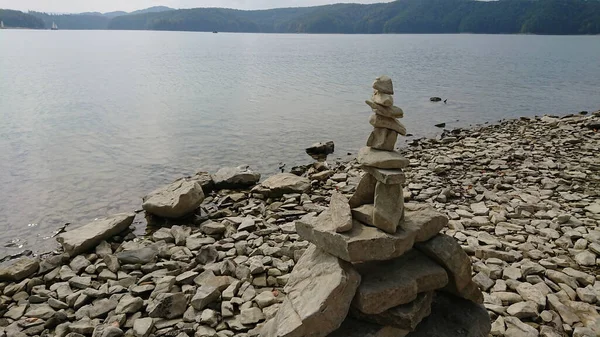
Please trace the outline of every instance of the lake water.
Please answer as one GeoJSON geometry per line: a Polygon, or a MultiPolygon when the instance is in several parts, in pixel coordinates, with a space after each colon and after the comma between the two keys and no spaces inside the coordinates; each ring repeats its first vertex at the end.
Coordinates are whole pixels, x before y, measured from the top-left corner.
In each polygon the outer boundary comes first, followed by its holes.
{"type": "Polygon", "coordinates": [[[0,256],[28,249],[39,251],[54,248],[55,240],[46,238],[67,221],[76,226],[111,213],[139,209],[142,195],[176,178],[201,170],[214,171],[220,167],[247,164],[266,175],[276,172],[279,161],[291,166],[311,162],[303,149],[315,141],[335,140],[338,155],[354,152],[365,143],[370,131],[369,110],[363,101],[370,97],[372,79],[386,73],[394,79],[397,105],[405,109],[404,125],[416,136],[435,134],[434,123],[447,122],[449,128],[525,115],[570,113],[600,108],[600,36],[385,35],[299,35],[217,34],[174,32],[59,31],[4,30],[0,32],[0,256]],[[428,102],[430,95],[448,98],[448,104],[428,102]]]}

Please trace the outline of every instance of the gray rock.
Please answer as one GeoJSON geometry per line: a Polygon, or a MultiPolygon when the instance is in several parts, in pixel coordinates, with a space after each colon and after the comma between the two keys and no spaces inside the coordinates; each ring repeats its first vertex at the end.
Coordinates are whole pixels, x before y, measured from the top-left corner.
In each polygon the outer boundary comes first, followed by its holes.
{"type": "Polygon", "coordinates": [[[367,173],[363,175],[359,183],[353,196],[349,199],[349,204],[352,209],[368,204],[374,204],[375,189],[377,181],[373,175],[367,173]]]}
{"type": "Polygon", "coordinates": [[[539,333],[536,329],[531,326],[524,323],[515,317],[505,317],[505,322],[507,328],[505,334],[506,337],[538,337],[539,333]]]}
{"type": "Polygon", "coordinates": [[[110,298],[112,299],[102,299],[95,301],[89,309],[88,314],[90,318],[104,317],[111,311],[117,307],[118,303],[117,299],[110,298]]]}
{"type": "Polygon", "coordinates": [[[379,181],[378,181],[376,185],[373,215],[373,225],[387,233],[394,234],[396,233],[401,220],[404,215],[404,201],[402,185],[387,185],[379,181]]]}
{"type": "Polygon", "coordinates": [[[182,316],[187,308],[187,301],[185,295],[182,293],[159,293],[148,305],[147,310],[149,317],[162,318],[172,319],[178,317],[182,316]]]}
{"type": "Polygon", "coordinates": [[[520,302],[513,304],[507,308],[507,313],[511,315],[520,319],[527,318],[536,318],[538,315],[537,304],[533,302],[528,301],[526,302],[520,302]]]}
{"type": "Polygon", "coordinates": [[[409,163],[408,159],[404,158],[400,153],[393,151],[384,151],[378,150],[368,147],[362,147],[358,154],[357,160],[361,165],[374,167],[384,169],[399,169],[407,167],[409,163]]]}
{"type": "Polygon", "coordinates": [[[367,173],[371,175],[380,182],[387,185],[393,185],[404,184],[406,179],[404,172],[401,170],[396,170],[380,169],[367,166],[362,167],[367,173]]]}
{"type": "Polygon", "coordinates": [[[412,302],[416,299],[419,293],[431,291],[445,287],[448,283],[448,276],[445,270],[436,263],[423,254],[416,250],[411,250],[400,257],[392,260],[364,263],[354,265],[362,276],[362,281],[353,300],[353,307],[365,314],[379,314],[394,307],[412,302]]]}
{"type": "Polygon", "coordinates": [[[388,151],[394,151],[396,142],[397,142],[398,132],[395,131],[388,128],[375,128],[370,135],[367,141],[366,145],[372,148],[377,150],[388,151]]]}
{"type": "Polygon", "coordinates": [[[96,326],[92,335],[92,337],[119,337],[124,335],[123,331],[117,327],[113,326],[99,325],[97,326],[96,326]]]}
{"type": "Polygon", "coordinates": [[[406,136],[407,132],[405,126],[398,121],[397,119],[383,116],[376,114],[371,115],[369,122],[374,128],[385,128],[393,131],[401,135],[406,136]]]}
{"type": "Polygon", "coordinates": [[[373,89],[374,89],[382,93],[392,95],[394,94],[393,83],[391,78],[385,75],[382,75],[375,80],[373,84],[373,89]]]}
{"type": "Polygon", "coordinates": [[[154,327],[154,322],[152,318],[148,317],[149,318],[141,318],[134,321],[133,326],[133,333],[135,337],[147,337],[151,334],[152,330],[154,327]]]}
{"type": "Polygon", "coordinates": [[[134,297],[128,294],[127,294],[121,298],[115,310],[115,314],[129,314],[137,312],[143,307],[143,299],[139,297],[134,297]]]}
{"type": "Polygon", "coordinates": [[[72,256],[78,255],[92,249],[102,241],[111,238],[127,229],[132,224],[135,214],[118,214],[110,217],[94,221],[82,227],[68,231],[58,236],[57,240],[62,246],[65,252],[72,256]]]}
{"type": "Polygon", "coordinates": [[[403,118],[404,114],[403,110],[401,108],[394,106],[389,107],[378,104],[371,100],[366,100],[365,103],[370,106],[373,111],[374,112],[386,117],[399,118],[403,118]]]}
{"type": "Polygon", "coordinates": [[[393,96],[376,91],[375,92],[371,99],[374,103],[387,107],[392,107],[394,103],[393,96]]]}
{"type": "Polygon", "coordinates": [[[179,179],[171,184],[156,190],[144,197],[142,207],[147,212],[165,218],[179,218],[192,213],[195,209],[199,207],[205,197],[202,189],[198,182],[184,179],[179,179]]]}
{"type": "Polygon", "coordinates": [[[215,173],[212,177],[214,182],[217,189],[222,189],[226,188],[233,189],[237,189],[246,188],[255,185],[259,181],[261,176],[260,173],[255,172],[250,170],[248,166],[240,166],[235,168],[229,167],[222,168],[215,173]]]}
{"type": "Polygon", "coordinates": [[[201,285],[197,290],[194,296],[191,301],[191,305],[197,310],[203,310],[207,306],[212,303],[219,299],[220,293],[217,287],[209,285],[201,285]]]}
{"type": "Polygon", "coordinates": [[[312,156],[319,155],[328,155],[334,152],[335,148],[335,145],[333,141],[327,141],[329,142],[324,142],[316,143],[305,149],[307,154],[312,156]]]}
{"type": "Polygon", "coordinates": [[[127,264],[146,264],[152,262],[157,257],[159,252],[157,247],[153,246],[148,246],[143,248],[134,250],[130,250],[121,252],[116,255],[120,263],[127,264]]]}
{"type": "Polygon", "coordinates": [[[275,175],[268,178],[259,185],[255,187],[252,191],[270,197],[274,198],[283,196],[283,194],[298,193],[305,193],[310,190],[311,185],[309,180],[306,178],[297,176],[290,173],[282,173],[275,175]]]}
{"type": "Polygon", "coordinates": [[[406,209],[405,218],[396,234],[389,234],[381,231],[376,228],[364,225],[358,221],[354,221],[352,231],[344,233],[338,233],[331,228],[329,212],[324,212],[318,217],[306,217],[296,222],[296,228],[299,235],[304,239],[316,245],[327,252],[349,262],[361,262],[379,260],[388,260],[401,255],[412,248],[415,242],[423,242],[432,238],[448,223],[448,219],[444,216],[430,208],[426,208],[413,211],[406,209]]]}
{"type": "Polygon", "coordinates": [[[241,310],[239,319],[242,324],[246,325],[255,324],[265,319],[265,317],[263,313],[260,308],[254,307],[250,308],[241,310]]]}
{"type": "Polygon", "coordinates": [[[18,282],[30,276],[38,270],[39,264],[39,260],[25,257],[20,259],[5,267],[0,268],[0,281],[10,281],[18,282]]]}
{"type": "Polygon", "coordinates": [[[360,282],[360,276],[350,264],[334,257],[311,245],[303,255],[294,269],[284,290],[287,295],[275,317],[267,322],[261,331],[261,337],[291,337],[314,336],[325,336],[339,327],[347,314],[354,294],[360,282]]]}

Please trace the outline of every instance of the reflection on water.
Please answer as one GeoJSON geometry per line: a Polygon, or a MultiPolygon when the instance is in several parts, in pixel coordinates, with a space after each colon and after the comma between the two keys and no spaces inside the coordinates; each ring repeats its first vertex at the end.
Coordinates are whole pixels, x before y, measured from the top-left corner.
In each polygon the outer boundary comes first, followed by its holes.
{"type": "Polygon", "coordinates": [[[289,168],[312,161],[303,150],[316,141],[335,140],[337,156],[356,152],[369,136],[369,109],[363,102],[370,96],[372,79],[384,73],[395,79],[396,103],[407,112],[403,122],[415,136],[438,132],[432,125],[445,122],[448,128],[524,115],[575,112],[600,107],[597,85],[600,72],[600,37],[446,35],[380,35],[370,36],[225,34],[172,32],[48,31],[3,31],[0,36],[0,205],[0,243],[12,243],[10,247],[0,247],[0,255],[24,249],[40,250],[54,247],[53,239],[43,240],[68,221],[75,227],[107,214],[138,209],[142,195],[182,175],[192,174],[199,170],[214,171],[220,167],[248,164],[265,175],[277,172],[282,162],[289,168]],[[432,95],[448,99],[447,105],[428,101],[432,95]]]}

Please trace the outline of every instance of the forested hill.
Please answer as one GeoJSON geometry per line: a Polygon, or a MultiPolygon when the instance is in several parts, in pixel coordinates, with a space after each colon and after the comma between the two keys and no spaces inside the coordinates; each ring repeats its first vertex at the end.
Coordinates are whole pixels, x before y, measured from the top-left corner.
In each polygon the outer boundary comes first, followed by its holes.
{"type": "Polygon", "coordinates": [[[207,8],[176,10],[166,7],[155,7],[131,13],[122,12],[69,14],[56,15],[32,12],[28,14],[16,11],[0,10],[0,16],[7,27],[48,28],[55,22],[60,29],[166,30],[187,31],[252,32],[277,33],[364,33],[368,34],[391,33],[467,33],[514,34],[518,33],[535,34],[600,34],[600,0],[510,0],[488,1],[458,0],[399,0],[394,2],[367,5],[355,4],[341,4],[312,7],[246,11],[229,9],[207,8]]]}
{"type": "Polygon", "coordinates": [[[342,4],[314,7],[248,11],[225,9],[190,9],[114,17],[109,24],[109,29],[132,30],[161,30],[290,33],[521,33],[544,34],[600,34],[600,0],[510,0],[488,1],[450,0],[400,0],[395,2],[369,5],[349,4],[342,4]]]}
{"type": "Polygon", "coordinates": [[[10,10],[0,9],[0,19],[4,24],[5,28],[28,28],[37,29],[44,28],[44,22],[38,18],[32,15],[18,11],[10,10]]]}

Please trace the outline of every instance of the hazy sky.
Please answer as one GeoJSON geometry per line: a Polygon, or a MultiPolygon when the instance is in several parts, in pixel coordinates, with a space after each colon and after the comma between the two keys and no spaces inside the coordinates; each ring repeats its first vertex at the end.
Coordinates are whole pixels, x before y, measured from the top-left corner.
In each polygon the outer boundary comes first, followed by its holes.
{"type": "Polygon", "coordinates": [[[90,11],[103,12],[115,11],[119,10],[126,11],[131,11],[161,5],[176,8],[217,7],[222,7],[242,9],[259,9],[289,7],[301,7],[344,2],[363,3],[390,2],[387,0],[281,0],[0,0],[0,8],[15,9],[24,11],[29,10],[49,12],[72,13],[86,12],[90,11]]]}

